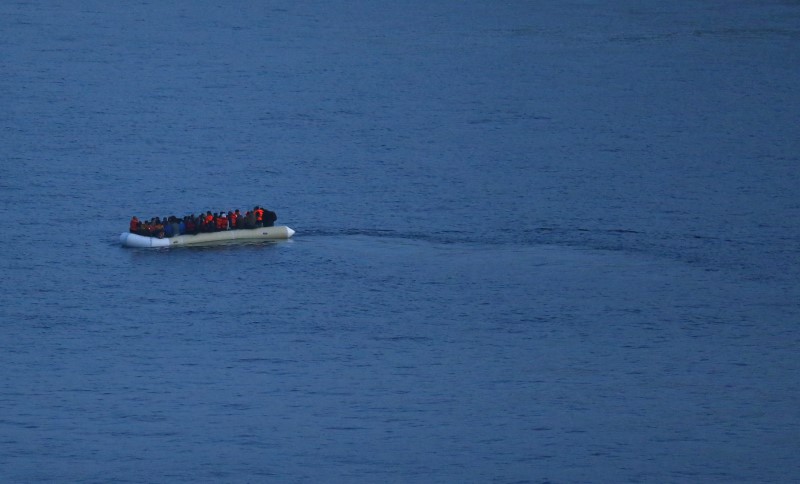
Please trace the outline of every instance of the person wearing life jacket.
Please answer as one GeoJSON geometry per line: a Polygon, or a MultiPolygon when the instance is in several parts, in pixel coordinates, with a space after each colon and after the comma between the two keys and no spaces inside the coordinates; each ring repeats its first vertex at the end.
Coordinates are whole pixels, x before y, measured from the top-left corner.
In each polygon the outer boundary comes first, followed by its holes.
{"type": "Polygon", "coordinates": [[[129,231],[132,233],[138,233],[140,229],[140,222],[136,216],[133,216],[130,222],[130,226],[129,231]]]}
{"type": "Polygon", "coordinates": [[[264,210],[258,206],[257,205],[254,209],[255,216],[256,220],[255,226],[258,227],[263,227],[264,225],[264,210]]]}
{"type": "Polygon", "coordinates": [[[228,228],[233,231],[236,227],[236,223],[235,214],[233,211],[229,211],[227,215],[228,223],[228,228]]]}
{"type": "Polygon", "coordinates": [[[160,219],[159,217],[156,217],[152,225],[152,229],[153,235],[161,239],[162,238],[164,237],[164,225],[160,219]]]}
{"type": "Polygon", "coordinates": [[[193,235],[197,233],[197,227],[194,215],[190,215],[185,218],[186,228],[186,233],[189,234],[193,235]]]}
{"type": "Polygon", "coordinates": [[[203,232],[213,232],[215,228],[214,221],[214,215],[209,211],[207,211],[203,221],[204,221],[203,228],[204,228],[203,232]]]}
{"type": "Polygon", "coordinates": [[[217,231],[223,231],[227,230],[228,222],[227,218],[223,212],[221,212],[217,215],[216,222],[216,227],[217,231]]]}

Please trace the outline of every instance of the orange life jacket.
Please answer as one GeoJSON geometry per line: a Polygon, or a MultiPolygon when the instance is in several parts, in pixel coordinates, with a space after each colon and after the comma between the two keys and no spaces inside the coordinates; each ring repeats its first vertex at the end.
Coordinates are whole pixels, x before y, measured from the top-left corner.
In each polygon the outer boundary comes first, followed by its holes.
{"type": "Polygon", "coordinates": [[[260,208],[255,210],[256,218],[257,222],[263,222],[264,210],[260,208]]]}

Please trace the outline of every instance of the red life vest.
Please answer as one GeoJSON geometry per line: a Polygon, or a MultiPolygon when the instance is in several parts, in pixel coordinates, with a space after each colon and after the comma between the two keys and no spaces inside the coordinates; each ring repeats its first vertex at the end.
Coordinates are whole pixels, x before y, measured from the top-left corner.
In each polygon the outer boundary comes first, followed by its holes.
{"type": "Polygon", "coordinates": [[[139,230],[140,223],[136,217],[131,218],[130,227],[130,231],[131,233],[135,233],[139,230]]]}
{"type": "Polygon", "coordinates": [[[259,208],[255,210],[256,218],[257,222],[261,222],[263,221],[264,211],[263,209],[259,208]]]}

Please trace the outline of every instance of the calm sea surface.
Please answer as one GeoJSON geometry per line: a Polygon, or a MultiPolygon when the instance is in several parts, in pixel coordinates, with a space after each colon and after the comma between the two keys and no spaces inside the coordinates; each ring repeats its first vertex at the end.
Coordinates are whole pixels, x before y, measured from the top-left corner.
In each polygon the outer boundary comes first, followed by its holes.
{"type": "Polygon", "coordinates": [[[0,480],[7,482],[719,482],[789,482],[800,480],[800,6],[794,1],[634,1],[182,2],[28,1],[0,2],[0,480]],[[298,233],[288,242],[161,250],[123,249],[117,241],[132,215],[144,217],[249,208],[265,204],[298,233]]]}

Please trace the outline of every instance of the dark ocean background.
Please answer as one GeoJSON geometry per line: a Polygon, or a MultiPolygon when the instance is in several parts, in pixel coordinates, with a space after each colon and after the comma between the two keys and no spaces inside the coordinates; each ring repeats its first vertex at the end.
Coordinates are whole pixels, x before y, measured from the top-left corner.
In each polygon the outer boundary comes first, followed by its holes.
{"type": "Polygon", "coordinates": [[[536,482],[797,482],[800,474],[800,3],[791,0],[563,1],[23,1],[0,2],[0,480],[7,482],[536,482]],[[298,233],[288,242],[173,249],[123,249],[117,240],[131,218],[266,206],[298,233]]]}

